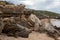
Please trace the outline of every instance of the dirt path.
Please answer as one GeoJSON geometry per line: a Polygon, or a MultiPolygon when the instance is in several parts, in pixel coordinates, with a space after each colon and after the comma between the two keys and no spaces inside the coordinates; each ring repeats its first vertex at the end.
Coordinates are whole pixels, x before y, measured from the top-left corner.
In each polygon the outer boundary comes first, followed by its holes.
{"type": "Polygon", "coordinates": [[[46,35],[47,34],[43,34],[36,32],[32,32],[29,36],[29,38],[25,38],[17,37],[19,38],[9,37],[5,35],[0,35],[0,39],[3,40],[55,40],[51,38],[46,35]]]}

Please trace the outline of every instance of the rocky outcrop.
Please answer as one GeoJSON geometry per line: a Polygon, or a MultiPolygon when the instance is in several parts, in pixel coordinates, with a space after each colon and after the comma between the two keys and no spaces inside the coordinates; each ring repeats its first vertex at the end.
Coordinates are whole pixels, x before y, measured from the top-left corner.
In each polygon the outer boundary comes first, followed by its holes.
{"type": "Polygon", "coordinates": [[[17,16],[20,16],[26,12],[27,10],[25,7],[25,5],[21,5],[23,4],[17,6],[13,5],[0,5],[0,15],[4,17],[10,17],[15,16],[13,17],[17,16]]]}
{"type": "Polygon", "coordinates": [[[3,21],[4,19],[4,30],[3,28],[2,32],[5,33],[10,36],[18,37],[19,36],[24,37],[28,37],[29,35],[29,33],[33,32],[28,28],[21,24],[25,24],[21,22],[23,21],[19,21],[19,23],[15,21],[17,20],[14,20],[14,18],[7,18],[5,19],[4,17],[3,21]]]}
{"type": "Polygon", "coordinates": [[[0,29],[0,33],[4,33],[11,36],[16,36],[14,37],[19,36],[24,37],[28,37],[31,32],[32,32],[31,29],[29,29],[30,26],[28,24],[24,19],[22,21],[22,15],[28,15],[26,16],[30,15],[27,13],[30,12],[26,10],[25,5],[21,5],[23,4],[17,6],[13,5],[0,5],[0,17],[3,19],[0,19],[1,24],[0,29]]]}
{"type": "MultiPolygon", "coordinates": [[[[57,40],[58,37],[60,37],[60,32],[57,28],[57,24],[55,24],[53,25],[54,22],[53,20],[59,20],[57,19],[41,19],[42,25],[42,27],[43,31],[47,32],[47,34],[54,38],[56,40],[57,40]]],[[[57,21],[55,21],[55,22],[59,22],[57,21]]],[[[40,28],[40,30],[41,30],[41,29],[40,28]]]]}
{"type": "MultiPolygon", "coordinates": [[[[26,5],[21,5],[23,4],[17,6],[13,5],[0,5],[0,33],[4,33],[9,36],[13,36],[16,37],[20,36],[23,37],[27,37],[25,38],[29,37],[29,35],[32,31],[36,31],[42,33],[40,32],[46,33],[51,36],[55,39],[57,39],[60,35],[60,30],[59,30],[55,28],[60,26],[56,26],[58,25],[51,23],[56,20],[54,19],[50,19],[47,17],[42,18],[44,19],[39,19],[36,15],[32,14],[31,10],[26,9],[25,6],[26,5]]],[[[55,21],[55,23],[56,23],[56,22],[55,21]]]]}

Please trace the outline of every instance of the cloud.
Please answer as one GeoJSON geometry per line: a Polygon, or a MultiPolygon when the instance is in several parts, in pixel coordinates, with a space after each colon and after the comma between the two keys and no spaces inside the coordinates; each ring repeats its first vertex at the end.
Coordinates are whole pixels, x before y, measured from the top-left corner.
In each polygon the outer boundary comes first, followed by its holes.
{"type": "Polygon", "coordinates": [[[46,7],[46,9],[50,9],[55,8],[60,6],[60,0],[54,0],[51,4],[46,7]]]}
{"type": "Polygon", "coordinates": [[[24,3],[27,4],[29,5],[27,6],[31,6],[27,8],[36,9],[40,9],[42,7],[43,3],[44,3],[48,0],[25,0],[24,3]]]}
{"type": "Polygon", "coordinates": [[[22,0],[4,0],[7,1],[16,5],[20,4],[22,2],[20,1],[24,1],[22,0]]]}
{"type": "Polygon", "coordinates": [[[5,0],[7,1],[15,4],[16,5],[21,4],[21,3],[26,5],[27,8],[38,10],[47,10],[60,13],[59,11],[60,7],[60,0],[5,0]]]}
{"type": "Polygon", "coordinates": [[[31,6],[35,4],[31,1],[22,1],[20,2],[26,5],[31,5],[31,6]]]}

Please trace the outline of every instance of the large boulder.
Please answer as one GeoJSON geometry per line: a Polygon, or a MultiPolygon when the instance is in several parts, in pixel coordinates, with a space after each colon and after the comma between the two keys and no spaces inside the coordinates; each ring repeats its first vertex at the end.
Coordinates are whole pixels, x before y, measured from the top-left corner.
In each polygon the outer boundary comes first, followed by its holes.
{"type": "Polygon", "coordinates": [[[35,22],[31,25],[34,25],[33,29],[34,31],[38,31],[41,26],[41,21],[36,15],[32,14],[31,14],[28,19],[30,20],[28,21],[35,22]]]}
{"type": "MultiPolygon", "coordinates": [[[[14,36],[15,37],[19,36],[24,37],[28,37],[31,32],[32,31],[28,28],[24,26],[22,26],[23,23],[21,21],[21,24],[17,23],[16,22],[14,19],[15,18],[5,18],[4,21],[4,25],[5,23],[4,28],[2,32],[10,36],[14,36]]],[[[20,21],[19,20],[19,22],[20,22],[20,21]]]]}
{"type": "Polygon", "coordinates": [[[55,28],[51,23],[51,20],[49,19],[41,19],[43,31],[44,31],[51,37],[52,37],[57,40],[57,39],[60,35],[60,31],[59,31],[56,29],[55,28]]]}

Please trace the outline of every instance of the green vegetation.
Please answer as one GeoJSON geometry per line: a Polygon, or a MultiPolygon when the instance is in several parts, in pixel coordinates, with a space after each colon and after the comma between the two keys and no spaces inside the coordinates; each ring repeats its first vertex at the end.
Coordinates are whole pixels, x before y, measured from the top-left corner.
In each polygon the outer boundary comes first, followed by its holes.
{"type": "Polygon", "coordinates": [[[48,11],[44,11],[38,10],[34,10],[34,14],[38,16],[39,18],[41,15],[44,16],[54,17],[58,17],[60,14],[48,11]]]}

